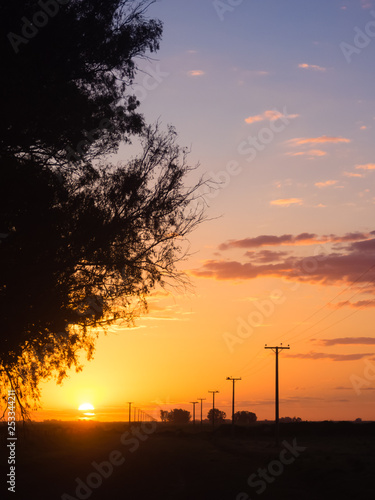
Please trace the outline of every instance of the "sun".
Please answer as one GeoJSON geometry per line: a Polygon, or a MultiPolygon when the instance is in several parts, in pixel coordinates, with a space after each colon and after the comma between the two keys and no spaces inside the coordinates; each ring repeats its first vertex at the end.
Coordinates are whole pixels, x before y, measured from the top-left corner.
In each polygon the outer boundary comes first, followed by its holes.
{"type": "Polygon", "coordinates": [[[84,403],[79,406],[78,410],[82,411],[93,410],[95,409],[93,405],[90,403],[84,403]]]}

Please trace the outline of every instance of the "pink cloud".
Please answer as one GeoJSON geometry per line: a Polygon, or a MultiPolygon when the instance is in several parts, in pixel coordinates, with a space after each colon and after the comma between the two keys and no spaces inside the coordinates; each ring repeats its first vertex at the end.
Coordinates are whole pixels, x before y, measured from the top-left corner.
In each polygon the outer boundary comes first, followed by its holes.
{"type": "Polygon", "coordinates": [[[372,6],[372,1],[370,0],[360,0],[361,6],[364,9],[370,9],[372,6]]]}
{"type": "Polygon", "coordinates": [[[302,69],[306,69],[316,71],[325,72],[326,70],[326,68],[316,65],[312,65],[304,63],[300,64],[297,66],[302,69]]]}
{"type": "MultiPolygon", "coordinates": [[[[277,277],[312,284],[320,284],[327,285],[349,283],[365,283],[367,293],[375,294],[375,267],[374,262],[375,238],[362,241],[353,241],[360,233],[354,233],[341,237],[330,236],[330,242],[349,242],[349,244],[330,253],[318,255],[309,255],[305,257],[287,255],[276,260],[259,259],[259,254],[250,252],[245,255],[251,261],[243,262],[235,260],[209,260],[204,262],[200,269],[196,269],[190,272],[198,277],[220,280],[247,280],[262,277],[277,277]]],[[[263,236],[256,239],[239,240],[231,241],[221,245],[221,250],[226,250],[232,248],[248,248],[270,244],[275,245],[278,240],[263,236]]],[[[289,235],[284,235],[284,241],[279,236],[279,244],[297,244],[289,235]]],[[[365,301],[364,306],[371,301],[365,301]]]]}
{"type": "Polygon", "coordinates": [[[363,174],[351,172],[343,172],[343,175],[350,178],[363,178],[364,176],[363,174]]]}
{"type": "Polygon", "coordinates": [[[276,251],[264,250],[262,250],[258,252],[250,251],[245,253],[245,256],[250,257],[253,262],[260,263],[267,263],[271,262],[280,261],[288,255],[288,252],[276,251]]]}
{"type": "Polygon", "coordinates": [[[343,243],[360,241],[371,237],[372,233],[352,232],[354,233],[347,233],[342,236],[332,235],[325,235],[319,238],[316,234],[310,233],[301,233],[297,235],[285,234],[280,236],[270,235],[263,235],[251,238],[247,238],[239,240],[230,240],[218,246],[220,250],[227,250],[231,248],[255,248],[265,246],[296,245],[311,245],[325,243],[343,243]]]}
{"type": "Polygon", "coordinates": [[[373,163],[367,163],[369,164],[356,165],[355,167],[356,169],[369,170],[375,170],[375,164],[373,163]]]}
{"type": "Polygon", "coordinates": [[[276,110],[267,110],[263,113],[258,115],[250,116],[244,120],[248,124],[252,124],[257,122],[266,121],[264,120],[275,121],[284,118],[293,119],[298,117],[299,115],[298,114],[290,115],[285,115],[282,113],[276,110]]]}
{"type": "Polygon", "coordinates": [[[332,186],[338,183],[338,181],[336,180],[326,180],[328,181],[320,182],[315,183],[315,186],[319,188],[323,188],[327,187],[332,186]]]}
{"type": "Polygon", "coordinates": [[[200,76],[204,75],[205,73],[204,71],[200,70],[192,70],[188,72],[188,75],[193,77],[200,76]]]}

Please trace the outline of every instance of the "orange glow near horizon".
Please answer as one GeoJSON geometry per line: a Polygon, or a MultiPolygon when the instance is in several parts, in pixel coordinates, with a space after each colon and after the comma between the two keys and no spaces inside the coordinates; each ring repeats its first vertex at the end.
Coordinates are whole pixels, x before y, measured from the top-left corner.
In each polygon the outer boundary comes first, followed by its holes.
{"type": "MultiPolygon", "coordinates": [[[[231,417],[232,387],[225,377],[243,377],[236,385],[236,410],[254,411],[260,420],[274,420],[274,402],[275,358],[273,352],[264,350],[264,345],[290,344],[291,349],[280,354],[279,360],[280,378],[280,416],[299,417],[305,420],[372,420],[374,413],[371,388],[374,384],[364,376],[367,364],[375,349],[370,345],[336,345],[324,347],[323,339],[350,338],[358,328],[358,318],[361,318],[361,337],[371,337],[371,308],[362,310],[343,321],[353,310],[337,310],[328,306],[315,318],[305,320],[323,304],[328,304],[344,287],[327,287],[283,281],[278,278],[263,278],[247,282],[232,283],[205,279],[195,280],[199,293],[176,296],[159,294],[150,300],[150,313],[137,321],[137,328],[119,328],[99,337],[94,360],[86,364],[82,372],[74,373],[57,388],[52,381],[43,385],[43,410],[34,414],[35,419],[48,418],[44,409],[49,408],[60,419],[75,419],[72,402],[77,400],[88,402],[95,408],[96,421],[128,421],[128,402],[132,401],[132,413],[139,408],[158,420],[162,409],[182,408],[192,411],[190,402],[203,397],[203,419],[212,405],[212,397],[208,390],[220,390],[215,399],[216,406],[231,417]],[[345,362],[345,356],[353,356],[352,352],[369,355],[345,362]],[[356,388],[352,377],[363,377],[363,385],[356,388]],[[263,318],[256,314],[263,310],[263,318]]],[[[92,409],[78,403],[80,411],[92,409]]],[[[195,415],[200,418],[200,406],[195,415]]]]}

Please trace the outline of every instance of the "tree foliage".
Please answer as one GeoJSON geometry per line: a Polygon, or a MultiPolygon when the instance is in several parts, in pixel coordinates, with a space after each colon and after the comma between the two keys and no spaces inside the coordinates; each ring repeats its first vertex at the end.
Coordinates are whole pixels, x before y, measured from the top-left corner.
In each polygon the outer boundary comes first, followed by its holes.
{"type": "Polygon", "coordinates": [[[167,418],[168,422],[179,425],[189,423],[190,419],[191,419],[191,415],[189,411],[181,409],[174,409],[170,411],[169,410],[167,418]]]}
{"type": "MultiPolygon", "coordinates": [[[[126,0],[71,0],[16,54],[10,45],[2,48],[4,68],[0,76],[3,116],[0,125],[0,325],[0,382],[4,401],[9,384],[15,389],[21,411],[25,416],[31,404],[38,401],[40,381],[55,376],[60,383],[70,368],[80,369],[79,352],[86,351],[88,359],[92,357],[98,331],[121,318],[130,326],[136,316],[147,310],[147,295],[157,286],[165,286],[168,282],[184,284],[185,278],[177,269],[177,264],[184,256],[183,243],[186,236],[203,220],[203,214],[194,201],[201,181],[185,188],[186,177],[193,168],[187,164],[187,151],[177,144],[173,127],[162,133],[159,126],[146,126],[142,117],[136,110],[138,103],[127,91],[137,68],[135,58],[158,48],[161,26],[159,21],[145,19],[146,7],[153,2],[126,0]],[[121,140],[127,140],[136,133],[140,141],[140,154],[128,161],[113,165],[107,160],[107,152],[116,151],[121,140]],[[103,118],[109,119],[112,126],[101,128],[76,157],[68,152],[103,118]]],[[[5,33],[16,30],[22,16],[31,16],[35,3],[30,1],[2,3],[0,10],[5,15],[2,29],[5,33]]]]}
{"type": "Polygon", "coordinates": [[[237,411],[234,415],[234,422],[238,424],[249,424],[253,423],[257,421],[257,417],[255,413],[247,411],[237,411]]]}
{"type": "Polygon", "coordinates": [[[82,157],[86,160],[115,150],[120,142],[141,131],[144,121],[136,109],[139,103],[129,88],[134,79],[137,67],[137,58],[144,57],[147,51],[155,52],[158,48],[162,32],[161,21],[146,18],[147,6],[154,2],[143,0],[72,0],[64,5],[60,5],[58,13],[49,19],[45,26],[38,28],[31,38],[23,37],[25,18],[32,22],[35,13],[42,10],[35,0],[1,2],[1,52],[2,70],[0,74],[0,84],[2,99],[2,119],[0,123],[0,153],[31,155],[41,160],[66,165],[66,152],[76,151],[77,145],[87,138],[87,133],[98,129],[103,119],[112,124],[101,128],[95,139],[86,142],[82,157]],[[17,54],[9,39],[11,33],[24,38],[27,43],[19,44],[17,54]]]}
{"type": "Polygon", "coordinates": [[[302,421],[303,420],[299,417],[292,417],[294,418],[288,417],[282,417],[278,420],[282,423],[298,423],[302,421]]]}
{"type": "Polygon", "coordinates": [[[167,422],[168,420],[168,413],[170,413],[166,410],[160,410],[160,418],[162,422],[167,422]]]}
{"type": "Polygon", "coordinates": [[[135,316],[146,309],[146,297],[157,285],[164,286],[170,281],[184,284],[184,276],[176,270],[176,264],[184,255],[181,245],[185,237],[202,219],[202,212],[192,204],[197,186],[188,189],[183,186],[184,177],[190,169],[186,162],[186,155],[175,143],[175,132],[171,128],[166,135],[148,126],[143,134],[143,151],[140,157],[112,169],[105,164],[86,174],[73,179],[56,174],[49,169],[40,170],[30,161],[19,162],[6,170],[6,183],[0,179],[1,232],[5,235],[0,246],[0,313],[2,318],[0,352],[3,370],[22,395],[27,386],[32,388],[32,397],[38,396],[38,381],[57,369],[58,380],[62,380],[71,366],[78,366],[78,351],[83,348],[91,359],[96,335],[95,327],[109,325],[121,317],[131,325],[135,316]],[[23,187],[29,189],[20,189],[17,182],[23,176],[23,187]]]}
{"type": "Polygon", "coordinates": [[[213,409],[210,409],[207,415],[207,419],[212,423],[214,417],[214,420],[215,424],[219,424],[224,422],[226,417],[226,413],[223,411],[221,411],[217,408],[213,409]]]}

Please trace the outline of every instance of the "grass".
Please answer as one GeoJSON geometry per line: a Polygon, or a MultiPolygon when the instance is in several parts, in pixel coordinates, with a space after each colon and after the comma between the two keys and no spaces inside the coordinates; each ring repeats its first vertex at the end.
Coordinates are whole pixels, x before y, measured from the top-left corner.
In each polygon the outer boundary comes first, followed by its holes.
{"type": "Polygon", "coordinates": [[[373,496],[373,474],[375,467],[375,424],[332,423],[334,422],[285,424],[281,426],[282,441],[304,448],[293,461],[291,452],[284,453],[291,463],[280,466],[280,453],[286,446],[275,447],[272,424],[261,424],[238,428],[235,437],[230,434],[230,426],[223,426],[212,433],[210,427],[177,426],[158,424],[155,429],[134,424],[131,432],[128,424],[119,423],[71,422],[47,422],[29,424],[24,431],[19,423],[17,447],[16,482],[16,495],[6,493],[6,477],[9,467],[6,462],[6,445],[5,426],[1,427],[1,452],[0,472],[2,492],[0,498],[37,498],[41,500],[66,500],[88,498],[95,500],[123,499],[188,500],[311,499],[347,499],[360,500],[373,496]],[[264,469],[270,481],[264,479],[265,489],[259,494],[259,469],[264,469]],[[103,465],[100,474],[93,462],[103,465]],[[253,475],[252,485],[248,485],[248,478],[253,475]]]}

